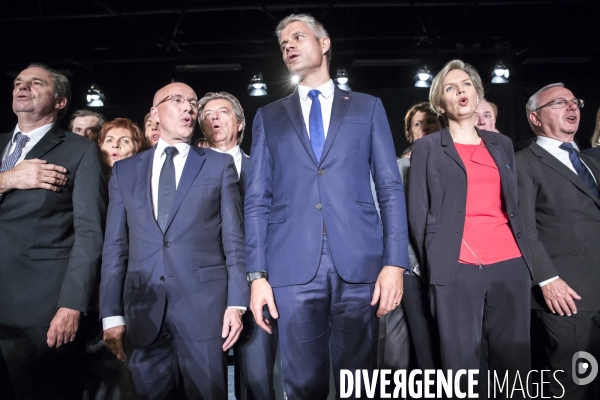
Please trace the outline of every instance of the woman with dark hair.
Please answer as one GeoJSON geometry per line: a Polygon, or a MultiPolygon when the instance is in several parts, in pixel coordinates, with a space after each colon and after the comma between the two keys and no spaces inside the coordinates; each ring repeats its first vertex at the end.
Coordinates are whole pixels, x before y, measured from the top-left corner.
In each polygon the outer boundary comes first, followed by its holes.
{"type": "MultiPolygon", "coordinates": [[[[474,110],[483,96],[482,82],[476,70],[459,60],[452,60],[433,79],[429,97],[433,110],[448,117],[448,127],[416,141],[413,146],[409,176],[409,221],[420,265],[428,282],[433,314],[439,329],[442,369],[457,372],[462,369],[479,370],[482,336],[487,339],[489,346],[489,366],[502,380],[507,374],[511,386],[518,372],[525,377],[530,369],[530,315],[531,265],[523,224],[518,207],[516,166],[511,139],[503,135],[478,129],[473,123],[474,110]]],[[[460,382],[464,390],[466,379],[460,382]]]]}
{"type": "Polygon", "coordinates": [[[146,149],[146,139],[138,126],[131,120],[127,118],[117,118],[104,124],[100,130],[98,142],[103,154],[103,160],[109,169],[113,166],[114,162],[131,156],[146,149]]]}

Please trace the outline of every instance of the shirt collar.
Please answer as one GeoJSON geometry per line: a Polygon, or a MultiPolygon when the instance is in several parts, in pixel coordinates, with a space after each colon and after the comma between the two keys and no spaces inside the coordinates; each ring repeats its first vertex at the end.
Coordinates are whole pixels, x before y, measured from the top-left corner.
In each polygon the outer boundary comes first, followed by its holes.
{"type": "MultiPolygon", "coordinates": [[[[177,148],[179,156],[186,157],[189,152],[190,146],[188,143],[177,143],[173,145],[173,146],[177,148]]],[[[170,146],[169,144],[165,142],[162,138],[159,138],[159,139],[156,146],[156,154],[158,154],[161,158],[164,153],[165,148],[170,146]]]]}
{"type": "Polygon", "coordinates": [[[16,134],[20,132],[28,136],[32,142],[36,142],[44,136],[47,132],[51,130],[54,125],[54,121],[41,127],[35,129],[27,133],[23,132],[20,128],[18,124],[16,126],[13,132],[12,143],[15,143],[16,134]]]}
{"type": "MultiPolygon", "coordinates": [[[[320,91],[321,95],[325,98],[328,98],[334,94],[335,85],[331,79],[315,89],[320,91]]],[[[306,100],[308,96],[308,92],[313,89],[299,83],[298,87],[298,91],[299,95],[302,100],[306,100]]]]}
{"type": "MultiPolygon", "coordinates": [[[[555,148],[565,151],[567,150],[560,149],[560,145],[565,142],[563,142],[556,139],[544,136],[537,136],[536,143],[542,147],[545,148],[555,148]]],[[[576,150],[579,151],[579,149],[575,141],[570,142],[576,150]]]]}
{"type": "Polygon", "coordinates": [[[241,159],[241,150],[239,145],[237,145],[232,148],[226,151],[223,151],[215,147],[211,147],[212,150],[216,151],[216,152],[229,154],[237,161],[241,159]]]}

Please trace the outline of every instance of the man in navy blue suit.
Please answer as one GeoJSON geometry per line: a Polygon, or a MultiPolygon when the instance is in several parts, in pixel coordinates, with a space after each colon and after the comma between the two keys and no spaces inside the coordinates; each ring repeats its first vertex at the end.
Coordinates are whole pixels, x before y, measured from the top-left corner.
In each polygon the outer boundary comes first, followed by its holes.
{"type": "Polygon", "coordinates": [[[309,15],[290,15],[280,22],[277,31],[284,62],[291,74],[299,78],[299,86],[292,95],[258,110],[254,121],[250,171],[245,203],[246,246],[248,278],[251,283],[251,308],[258,325],[269,332],[271,328],[263,314],[265,304],[273,317],[278,319],[284,383],[288,399],[326,399],[328,391],[330,338],[335,380],[339,388],[339,369],[373,369],[376,362],[377,318],[396,308],[402,298],[402,270],[409,267],[407,251],[408,246],[405,202],[390,130],[381,101],[371,96],[338,90],[332,82],[328,70],[332,44],[323,26],[309,15]],[[371,194],[370,175],[374,181],[381,211],[379,217],[371,194]]]}
{"type": "Polygon", "coordinates": [[[233,160],[230,156],[192,146],[190,142],[198,113],[198,101],[193,90],[185,84],[173,83],[156,92],[151,110],[152,118],[161,125],[161,138],[153,148],[114,164],[109,185],[109,207],[103,255],[100,307],[106,344],[119,359],[128,358],[135,398],[164,399],[173,395],[180,374],[183,380],[186,397],[192,399],[221,399],[227,397],[225,353],[237,340],[242,329],[241,314],[248,302],[248,287],[246,283],[241,199],[237,184],[238,178],[233,160]],[[124,348],[125,331],[127,344],[124,348]]]}

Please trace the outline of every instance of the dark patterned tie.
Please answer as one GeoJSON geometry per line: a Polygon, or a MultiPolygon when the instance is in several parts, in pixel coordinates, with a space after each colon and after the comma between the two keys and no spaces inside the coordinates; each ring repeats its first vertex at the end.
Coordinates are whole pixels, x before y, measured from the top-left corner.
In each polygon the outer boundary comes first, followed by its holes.
{"type": "Polygon", "coordinates": [[[310,90],[308,94],[312,101],[309,116],[310,141],[316,158],[318,162],[320,161],[325,142],[323,121],[321,105],[318,97],[321,93],[317,90],[310,90]]]}
{"type": "Polygon", "coordinates": [[[166,147],[164,151],[166,155],[165,161],[162,167],[159,179],[158,198],[158,209],[157,222],[164,233],[165,231],[171,207],[176,191],[176,177],[173,157],[178,154],[177,148],[170,146],[171,147],[166,147]]]}
{"type": "Polygon", "coordinates": [[[579,157],[577,152],[571,143],[563,142],[559,147],[562,149],[567,151],[571,162],[578,175],[589,189],[593,192],[596,198],[600,198],[600,194],[598,190],[598,187],[592,175],[587,168],[582,162],[579,157]]]}
{"type": "Polygon", "coordinates": [[[27,143],[30,139],[30,137],[20,132],[15,135],[16,145],[14,151],[3,160],[0,168],[0,172],[4,172],[14,167],[21,156],[23,149],[27,143]]]}

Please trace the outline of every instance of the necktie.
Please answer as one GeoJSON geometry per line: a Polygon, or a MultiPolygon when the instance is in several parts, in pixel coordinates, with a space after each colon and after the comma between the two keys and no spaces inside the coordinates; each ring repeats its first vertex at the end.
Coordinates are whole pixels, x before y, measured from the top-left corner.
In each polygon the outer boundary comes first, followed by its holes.
{"type": "Polygon", "coordinates": [[[600,198],[600,194],[597,186],[595,182],[593,177],[587,168],[581,161],[575,149],[571,143],[564,142],[559,146],[561,149],[566,150],[569,154],[569,158],[578,175],[586,185],[592,192],[598,198],[600,198]]]}
{"type": "Polygon", "coordinates": [[[15,135],[16,142],[16,146],[13,152],[5,158],[0,167],[0,172],[4,172],[14,167],[16,164],[22,153],[22,151],[25,146],[30,139],[30,137],[20,132],[15,135]]]}
{"type": "Polygon", "coordinates": [[[164,151],[166,156],[165,161],[162,167],[159,178],[158,197],[158,209],[157,222],[164,233],[165,231],[171,207],[176,191],[176,177],[173,157],[179,153],[176,147],[170,146],[171,147],[166,147],[164,151]]]}
{"type": "Polygon", "coordinates": [[[320,102],[318,97],[321,93],[317,90],[310,90],[308,94],[312,101],[309,118],[310,142],[317,161],[320,161],[325,141],[322,112],[320,102]]]}

